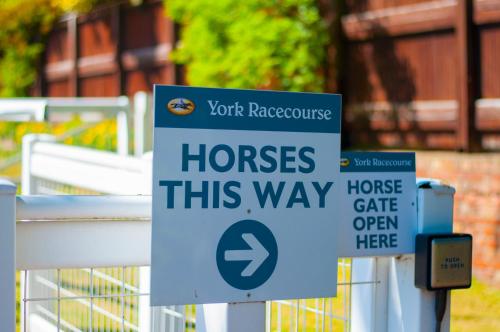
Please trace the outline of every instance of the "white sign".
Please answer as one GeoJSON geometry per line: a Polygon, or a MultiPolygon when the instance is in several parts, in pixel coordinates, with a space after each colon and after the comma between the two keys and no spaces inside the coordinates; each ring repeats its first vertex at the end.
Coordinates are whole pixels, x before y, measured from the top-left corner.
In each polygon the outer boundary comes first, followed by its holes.
{"type": "Polygon", "coordinates": [[[155,125],[154,140],[151,304],[155,306],[181,304],[260,301],[274,299],[329,297],[336,295],[337,266],[336,239],[340,198],[340,143],[341,99],[340,95],[198,88],[171,86],[155,86],[155,125]]]}
{"type": "Polygon", "coordinates": [[[341,173],[342,219],[338,244],[338,252],[340,256],[349,257],[395,255],[414,252],[414,243],[417,230],[416,209],[415,153],[348,152],[343,152],[341,156],[341,173]]]}

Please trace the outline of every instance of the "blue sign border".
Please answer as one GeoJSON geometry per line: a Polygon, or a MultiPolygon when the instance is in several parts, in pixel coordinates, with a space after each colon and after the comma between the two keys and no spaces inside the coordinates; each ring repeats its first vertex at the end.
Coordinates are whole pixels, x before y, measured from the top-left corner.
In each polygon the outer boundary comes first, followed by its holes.
{"type": "Polygon", "coordinates": [[[341,125],[341,95],[335,94],[269,91],[259,90],[226,89],[160,85],[155,85],[154,89],[155,111],[155,128],[184,128],[207,129],[248,130],[292,132],[340,133],[341,125]],[[322,109],[331,111],[331,119],[327,120],[312,119],[278,118],[248,116],[248,106],[251,101],[265,107],[300,109],[322,109]],[[220,116],[210,115],[211,111],[207,100],[217,101],[226,105],[233,105],[237,102],[244,107],[245,116],[220,116]],[[177,115],[168,111],[167,104],[173,100],[183,98],[194,103],[195,109],[188,115],[177,115]]]}
{"type": "Polygon", "coordinates": [[[415,172],[416,167],[415,164],[415,153],[411,152],[341,152],[341,164],[340,169],[341,173],[356,172],[415,172]],[[362,162],[356,163],[356,159],[360,160],[362,162]]]}

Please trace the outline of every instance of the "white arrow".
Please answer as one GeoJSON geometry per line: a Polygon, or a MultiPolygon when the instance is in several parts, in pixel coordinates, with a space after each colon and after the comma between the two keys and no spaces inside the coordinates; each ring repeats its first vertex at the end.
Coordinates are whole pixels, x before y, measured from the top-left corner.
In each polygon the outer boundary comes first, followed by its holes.
{"type": "Polygon", "coordinates": [[[258,240],[252,233],[243,233],[242,236],[243,240],[249,245],[251,249],[243,250],[227,250],[224,257],[226,261],[251,261],[241,273],[241,277],[247,277],[252,276],[255,272],[262,264],[266,260],[269,255],[269,253],[266,249],[258,240]]]}

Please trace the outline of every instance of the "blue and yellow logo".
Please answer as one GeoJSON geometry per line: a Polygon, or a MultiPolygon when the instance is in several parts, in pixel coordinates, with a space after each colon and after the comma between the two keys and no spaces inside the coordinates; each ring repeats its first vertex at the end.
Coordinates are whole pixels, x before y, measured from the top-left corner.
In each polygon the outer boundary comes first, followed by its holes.
{"type": "Polygon", "coordinates": [[[340,163],[341,167],[348,167],[350,163],[350,160],[347,158],[341,158],[340,163]]]}
{"type": "Polygon", "coordinates": [[[188,115],[192,113],[195,109],[195,105],[191,100],[184,98],[175,98],[168,102],[167,107],[167,108],[172,114],[177,115],[188,115]]]}

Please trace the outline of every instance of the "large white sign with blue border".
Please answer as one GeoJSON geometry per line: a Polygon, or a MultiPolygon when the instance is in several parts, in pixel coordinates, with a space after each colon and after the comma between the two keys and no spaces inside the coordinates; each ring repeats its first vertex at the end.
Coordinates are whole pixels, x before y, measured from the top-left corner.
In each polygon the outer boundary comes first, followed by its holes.
{"type": "Polygon", "coordinates": [[[405,152],[342,152],[341,157],[341,180],[340,184],[342,204],[342,211],[339,225],[338,254],[344,257],[376,256],[387,255],[397,255],[414,252],[414,243],[417,230],[416,199],[415,153],[405,152]]]}
{"type": "Polygon", "coordinates": [[[337,265],[336,239],[338,231],[336,219],[340,212],[340,145],[341,99],[339,95],[164,86],[155,86],[155,130],[154,134],[151,305],[258,301],[274,299],[329,297],[336,295],[337,265]]]}

